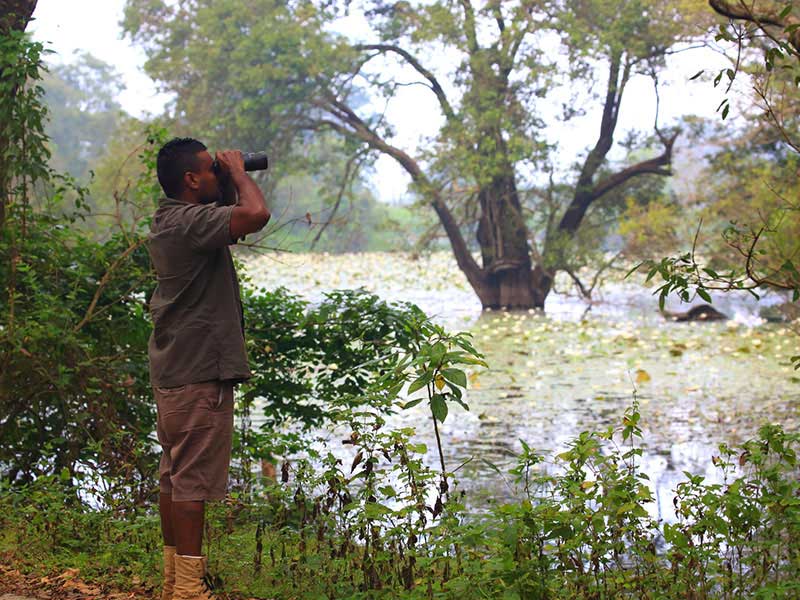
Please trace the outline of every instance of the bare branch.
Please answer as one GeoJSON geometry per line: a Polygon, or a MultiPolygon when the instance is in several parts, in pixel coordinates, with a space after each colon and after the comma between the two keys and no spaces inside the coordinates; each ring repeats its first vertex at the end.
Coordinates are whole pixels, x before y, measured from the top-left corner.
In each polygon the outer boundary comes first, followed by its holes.
{"type": "Polygon", "coordinates": [[[352,155],[348,160],[345,166],[345,170],[341,185],[339,189],[335,203],[328,218],[319,230],[312,241],[310,248],[313,251],[325,230],[331,223],[340,205],[346,190],[349,186],[353,178],[358,172],[360,164],[363,160],[364,156],[363,152],[352,155]],[[354,169],[353,167],[357,160],[359,164],[354,169]]]}
{"type": "Polygon", "coordinates": [[[505,22],[501,10],[501,4],[499,0],[495,0],[495,1],[491,3],[491,10],[497,24],[499,31],[501,35],[505,32],[506,28],[505,22]]]}
{"type": "Polygon", "coordinates": [[[391,52],[398,54],[430,83],[430,87],[436,96],[444,114],[448,121],[455,119],[455,114],[448,100],[444,91],[435,76],[427,69],[411,54],[398,46],[390,44],[367,44],[354,46],[358,50],[376,50],[382,53],[391,52]]]}
{"type": "Polygon", "coordinates": [[[404,151],[388,143],[377,134],[346,105],[329,94],[325,103],[320,105],[336,117],[342,119],[342,123],[324,119],[319,121],[318,124],[327,126],[346,136],[355,137],[365,142],[372,148],[395,159],[411,177],[424,196],[428,198],[448,236],[458,265],[473,285],[479,284],[484,276],[481,269],[469,251],[466,242],[454,217],[441,197],[440,190],[433,185],[415,160],[404,151]]]}
{"type": "Polygon", "coordinates": [[[121,255],[116,258],[114,262],[110,265],[97,285],[97,288],[84,317],[74,328],[72,332],[77,332],[93,318],[96,314],[95,309],[103,290],[111,279],[113,273],[122,263],[122,262],[140,246],[146,242],[146,238],[142,237],[129,246],[121,255]]]}
{"type": "Polygon", "coordinates": [[[672,137],[665,140],[665,144],[664,152],[657,157],[630,166],[608,177],[596,185],[591,193],[591,200],[593,201],[632,178],[644,174],[655,174],[664,176],[668,176],[672,174],[670,166],[672,155],[672,149],[675,141],[680,132],[676,132],[672,137]]]}

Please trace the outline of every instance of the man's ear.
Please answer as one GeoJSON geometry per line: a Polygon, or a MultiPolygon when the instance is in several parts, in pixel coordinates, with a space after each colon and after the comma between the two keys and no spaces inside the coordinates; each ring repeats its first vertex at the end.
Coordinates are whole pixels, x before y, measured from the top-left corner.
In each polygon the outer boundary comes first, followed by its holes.
{"type": "Polygon", "coordinates": [[[186,189],[198,190],[200,186],[199,181],[199,176],[195,173],[191,171],[186,171],[183,176],[184,185],[186,189]]]}

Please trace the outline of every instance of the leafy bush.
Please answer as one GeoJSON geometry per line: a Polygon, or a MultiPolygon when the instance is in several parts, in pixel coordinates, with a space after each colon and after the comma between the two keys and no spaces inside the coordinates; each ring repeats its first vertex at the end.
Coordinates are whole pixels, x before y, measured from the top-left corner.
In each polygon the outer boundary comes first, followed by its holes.
{"type": "MultiPolygon", "coordinates": [[[[796,598],[800,590],[800,482],[796,457],[800,437],[771,424],[760,429],[758,437],[734,449],[723,445],[714,461],[723,483],[710,483],[690,474],[675,490],[676,521],[664,524],[650,517],[647,508],[652,499],[644,475],[637,471],[638,414],[634,403],[617,429],[582,433],[550,465],[525,444],[512,471],[521,498],[478,515],[468,513],[449,473],[436,472],[422,462],[426,447],[412,442],[413,429],[390,430],[375,409],[355,409],[349,414],[353,432],[344,443],[352,446],[356,457],[346,465],[326,447],[315,457],[298,457],[285,464],[279,481],[263,479],[248,496],[236,495],[209,508],[207,550],[212,570],[222,587],[251,595],[285,598],[675,598],[796,598]]],[[[137,574],[157,586],[158,518],[140,509],[128,513],[65,502],[65,481],[50,475],[21,488],[0,490],[0,549],[28,568],[83,567],[83,577],[105,581],[137,574]]]]}

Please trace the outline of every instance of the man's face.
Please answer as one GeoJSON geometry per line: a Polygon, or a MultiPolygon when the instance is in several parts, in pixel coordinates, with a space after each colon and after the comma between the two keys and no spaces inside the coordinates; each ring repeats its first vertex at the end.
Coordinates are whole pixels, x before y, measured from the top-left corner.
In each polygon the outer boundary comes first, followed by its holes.
{"type": "Polygon", "coordinates": [[[197,170],[192,171],[194,183],[196,184],[195,194],[201,204],[210,204],[222,200],[222,190],[216,174],[213,169],[213,160],[210,154],[206,150],[197,154],[198,160],[198,165],[197,170]]]}

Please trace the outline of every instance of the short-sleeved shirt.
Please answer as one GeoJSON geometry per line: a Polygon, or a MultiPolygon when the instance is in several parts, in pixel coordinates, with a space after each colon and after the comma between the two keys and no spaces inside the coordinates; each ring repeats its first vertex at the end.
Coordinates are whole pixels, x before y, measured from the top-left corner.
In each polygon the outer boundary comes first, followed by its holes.
{"type": "Polygon", "coordinates": [[[251,376],[245,348],[243,313],[239,285],[228,245],[235,243],[230,234],[230,223],[233,207],[191,203],[164,197],[155,212],[148,237],[148,249],[157,274],[157,285],[149,304],[154,328],[149,340],[148,349],[151,385],[161,387],[172,387],[216,379],[240,382],[251,376]]]}

